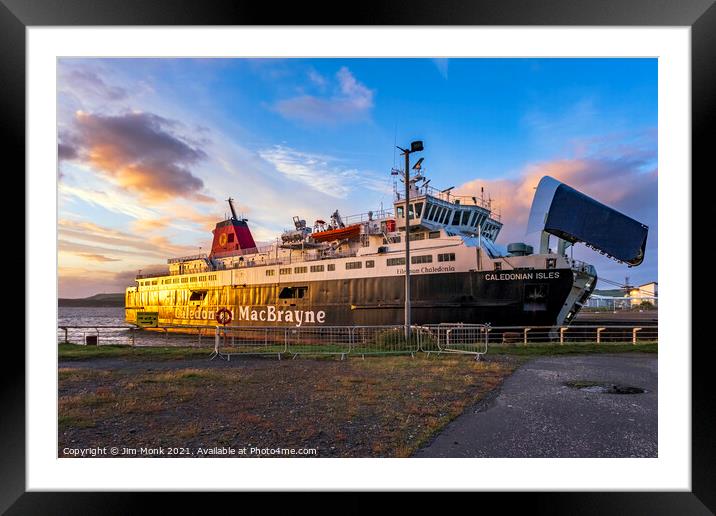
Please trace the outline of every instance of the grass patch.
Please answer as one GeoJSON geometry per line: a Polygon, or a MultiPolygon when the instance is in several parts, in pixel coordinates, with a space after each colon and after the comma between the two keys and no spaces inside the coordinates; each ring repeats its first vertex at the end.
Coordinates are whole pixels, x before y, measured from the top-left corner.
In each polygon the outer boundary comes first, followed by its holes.
{"type": "Polygon", "coordinates": [[[182,347],[161,347],[103,346],[89,346],[70,344],[58,344],[58,358],[64,361],[87,360],[101,358],[120,358],[162,360],[179,360],[193,358],[208,357],[211,352],[210,348],[182,347]]]}
{"type": "Polygon", "coordinates": [[[504,360],[500,362],[475,361],[473,357],[453,355],[433,356],[416,355],[351,358],[347,360],[274,360],[246,359],[237,367],[217,367],[212,361],[183,368],[181,363],[135,372],[118,372],[108,377],[94,366],[75,376],[65,374],[60,380],[60,447],[79,442],[84,446],[107,446],[108,435],[117,436],[128,447],[159,446],[307,447],[317,448],[319,457],[408,457],[450,421],[501,383],[521,360],[504,360]],[[86,421],[96,421],[97,427],[87,426],[86,421]]]}

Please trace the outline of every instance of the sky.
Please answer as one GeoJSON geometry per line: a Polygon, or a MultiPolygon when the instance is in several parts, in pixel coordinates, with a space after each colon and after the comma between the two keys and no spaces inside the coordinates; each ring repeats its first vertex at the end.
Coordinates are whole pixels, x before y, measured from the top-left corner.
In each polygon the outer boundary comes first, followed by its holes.
{"type": "Polygon", "coordinates": [[[165,269],[167,258],[209,251],[214,224],[226,217],[229,196],[248,220],[256,241],[270,242],[291,225],[294,214],[310,222],[328,218],[335,209],[346,215],[393,207],[391,168],[401,163],[394,149],[417,139],[424,140],[424,169],[433,187],[455,187],[454,193],[474,195],[485,189],[504,224],[497,243],[536,242],[525,232],[534,189],[542,175],[551,176],[650,226],[645,263],[630,269],[577,244],[573,257],[592,263],[602,278],[637,285],[657,280],[657,59],[60,59],[58,63],[58,255],[59,296],[72,298],[125,290],[140,269],[145,272],[165,269]]]}

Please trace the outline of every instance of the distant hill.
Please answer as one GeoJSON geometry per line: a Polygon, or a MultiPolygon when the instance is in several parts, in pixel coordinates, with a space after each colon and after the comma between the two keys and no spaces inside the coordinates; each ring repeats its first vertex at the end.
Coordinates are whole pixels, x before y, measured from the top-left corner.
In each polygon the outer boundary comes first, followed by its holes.
{"type": "Polygon", "coordinates": [[[58,298],[58,306],[63,307],[123,307],[125,300],[125,293],[102,293],[84,298],[58,298]]]}

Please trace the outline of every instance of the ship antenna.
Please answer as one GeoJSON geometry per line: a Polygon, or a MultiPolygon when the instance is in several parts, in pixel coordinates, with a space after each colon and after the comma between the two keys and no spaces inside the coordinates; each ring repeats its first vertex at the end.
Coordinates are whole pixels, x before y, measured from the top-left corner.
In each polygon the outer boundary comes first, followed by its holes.
{"type": "Polygon", "coordinates": [[[232,219],[236,220],[238,219],[236,214],[235,209],[233,205],[233,200],[230,196],[227,200],[229,204],[231,211],[232,215],[232,219]]]}

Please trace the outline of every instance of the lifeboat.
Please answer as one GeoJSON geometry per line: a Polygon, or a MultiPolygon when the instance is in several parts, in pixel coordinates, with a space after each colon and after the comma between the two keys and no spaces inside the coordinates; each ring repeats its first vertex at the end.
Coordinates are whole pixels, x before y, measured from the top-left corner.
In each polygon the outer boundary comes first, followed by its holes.
{"type": "Polygon", "coordinates": [[[311,238],[317,242],[321,242],[358,237],[360,234],[361,224],[359,223],[340,228],[312,233],[311,238]]]}

